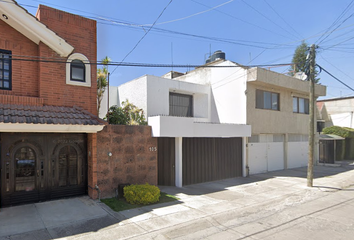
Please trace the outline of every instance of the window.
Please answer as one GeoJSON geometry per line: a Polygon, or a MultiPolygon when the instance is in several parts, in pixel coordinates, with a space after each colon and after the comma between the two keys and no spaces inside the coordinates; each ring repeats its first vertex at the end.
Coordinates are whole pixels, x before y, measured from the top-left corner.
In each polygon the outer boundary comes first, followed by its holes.
{"type": "Polygon", "coordinates": [[[11,51],[4,50],[0,50],[0,89],[11,90],[11,51]]]}
{"type": "Polygon", "coordinates": [[[307,99],[297,97],[293,97],[293,111],[294,113],[298,113],[309,114],[309,100],[307,99]]]}
{"type": "Polygon", "coordinates": [[[89,87],[91,87],[91,68],[90,63],[87,57],[82,54],[78,53],[74,53],[68,57],[66,65],[66,84],[73,85],[89,87]]]}
{"type": "Polygon", "coordinates": [[[256,108],[261,109],[280,110],[279,101],[279,93],[270,92],[256,89],[256,108]]]}
{"type": "Polygon", "coordinates": [[[76,81],[85,82],[85,64],[80,60],[73,60],[71,63],[71,75],[70,77],[72,81],[76,81]]]}
{"type": "Polygon", "coordinates": [[[193,116],[193,96],[189,95],[182,94],[176,93],[170,93],[169,98],[169,115],[172,116],[191,117],[193,116]]]}

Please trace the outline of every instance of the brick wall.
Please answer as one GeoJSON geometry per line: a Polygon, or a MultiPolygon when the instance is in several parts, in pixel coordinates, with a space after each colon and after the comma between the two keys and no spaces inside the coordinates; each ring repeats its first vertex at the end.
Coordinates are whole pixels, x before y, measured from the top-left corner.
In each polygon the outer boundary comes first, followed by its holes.
{"type": "MultiPolygon", "coordinates": [[[[9,95],[17,96],[18,98],[0,97],[0,103],[31,105],[38,105],[39,102],[44,105],[63,106],[71,107],[75,105],[87,110],[97,116],[97,100],[96,77],[97,68],[96,65],[91,65],[91,87],[75,86],[66,84],[66,67],[65,63],[56,63],[25,61],[12,60],[12,90],[0,90],[0,96],[9,95]],[[6,99],[6,103],[1,101],[6,99]],[[39,98],[34,101],[33,98],[39,98]]],[[[86,56],[90,62],[96,62],[97,58],[96,21],[65,12],[55,9],[40,5],[37,14],[37,18],[50,29],[56,33],[74,47],[73,53],[80,53],[86,56]]],[[[6,24],[4,21],[0,21],[0,49],[8,50],[12,51],[13,58],[24,58],[20,56],[27,56],[56,58],[61,61],[66,61],[68,58],[61,58],[57,53],[41,42],[38,45],[30,40],[15,29],[6,24]]]]}
{"type": "MultiPolygon", "coordinates": [[[[97,65],[91,65],[91,88],[79,86],[66,85],[65,64],[40,63],[40,97],[46,99],[46,104],[51,105],[71,106],[76,105],[82,107],[97,116],[97,96],[96,79],[97,65]]],[[[90,62],[97,62],[97,46],[96,25],[96,21],[45,6],[39,5],[36,17],[50,29],[64,39],[75,48],[73,53],[80,53],[86,56],[90,62]]],[[[60,57],[53,51],[44,44],[40,44],[39,53],[44,57],[60,57]]]]}
{"type": "Polygon", "coordinates": [[[149,183],[150,184],[157,185],[157,151],[153,148],[157,146],[157,139],[152,137],[151,136],[151,126],[135,126],[113,125],[108,125],[101,132],[97,133],[97,184],[101,191],[101,198],[111,197],[115,196],[115,190],[120,183],[141,184],[149,183]],[[112,156],[107,155],[111,152],[112,156]]]}

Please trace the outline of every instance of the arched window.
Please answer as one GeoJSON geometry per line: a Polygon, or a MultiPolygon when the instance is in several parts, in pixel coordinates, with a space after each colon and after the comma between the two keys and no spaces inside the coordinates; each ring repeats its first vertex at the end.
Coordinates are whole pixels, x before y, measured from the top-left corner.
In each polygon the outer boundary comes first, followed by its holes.
{"type": "Polygon", "coordinates": [[[71,146],[64,146],[59,152],[59,187],[77,185],[78,183],[78,155],[76,149],[71,146]]]}
{"type": "Polygon", "coordinates": [[[35,188],[36,184],[36,157],[35,153],[33,149],[28,147],[22,147],[16,151],[15,156],[15,191],[33,191],[35,188]]]}
{"type": "Polygon", "coordinates": [[[68,57],[66,65],[66,83],[70,85],[75,85],[80,86],[91,87],[91,68],[90,63],[87,57],[82,54],[78,53],[74,53],[68,57]]]}
{"type": "Polygon", "coordinates": [[[81,60],[77,60],[77,59],[71,62],[71,70],[70,74],[71,81],[76,81],[85,82],[85,65],[81,60]]]}

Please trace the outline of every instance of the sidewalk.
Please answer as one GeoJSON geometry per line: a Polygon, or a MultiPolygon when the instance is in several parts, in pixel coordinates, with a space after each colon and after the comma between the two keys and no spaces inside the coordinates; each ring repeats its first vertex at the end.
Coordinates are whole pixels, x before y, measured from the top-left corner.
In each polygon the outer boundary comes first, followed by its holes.
{"type": "Polygon", "coordinates": [[[306,188],[306,168],[301,168],[254,175],[247,178],[236,178],[213,182],[193,185],[181,188],[171,187],[160,187],[162,191],[178,196],[180,200],[172,203],[160,204],[116,213],[103,204],[85,197],[60,200],[3,209],[0,213],[0,239],[53,239],[57,238],[76,239],[229,239],[325,239],[344,239],[348,236],[354,236],[354,215],[347,214],[354,212],[354,165],[344,161],[340,167],[314,166],[314,188],[306,188]]]}

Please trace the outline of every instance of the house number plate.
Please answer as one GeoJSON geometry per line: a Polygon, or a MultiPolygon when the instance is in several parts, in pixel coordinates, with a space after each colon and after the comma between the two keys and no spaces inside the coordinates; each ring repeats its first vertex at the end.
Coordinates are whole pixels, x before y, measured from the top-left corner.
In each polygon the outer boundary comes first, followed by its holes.
{"type": "Polygon", "coordinates": [[[149,147],[149,151],[157,151],[157,147],[149,147]]]}

